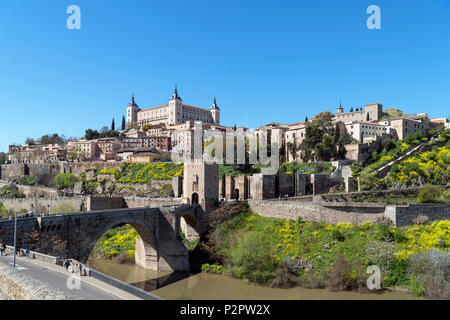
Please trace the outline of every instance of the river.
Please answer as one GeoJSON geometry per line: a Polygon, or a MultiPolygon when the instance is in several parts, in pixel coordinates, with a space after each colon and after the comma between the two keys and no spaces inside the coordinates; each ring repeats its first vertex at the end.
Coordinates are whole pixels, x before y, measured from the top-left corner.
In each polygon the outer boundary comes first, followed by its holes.
{"type": "Polygon", "coordinates": [[[385,292],[381,294],[362,294],[355,292],[332,292],[327,289],[307,289],[299,287],[284,289],[265,287],[248,283],[244,280],[236,279],[226,276],[202,273],[194,274],[175,272],[166,272],[146,270],[134,264],[119,264],[113,260],[90,259],[89,264],[94,269],[167,299],[205,300],[229,300],[233,299],[240,300],[273,300],[328,300],[332,299],[347,300],[382,300],[386,299],[397,300],[422,299],[403,292],[385,292]]]}

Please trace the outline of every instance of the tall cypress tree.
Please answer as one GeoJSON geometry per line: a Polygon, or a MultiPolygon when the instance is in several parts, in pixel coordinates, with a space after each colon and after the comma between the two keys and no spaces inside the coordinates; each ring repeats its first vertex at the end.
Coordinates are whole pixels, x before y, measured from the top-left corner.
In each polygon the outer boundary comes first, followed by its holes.
{"type": "Polygon", "coordinates": [[[309,122],[308,121],[308,117],[306,115],[305,119],[305,123],[309,122]]]}
{"type": "Polygon", "coordinates": [[[114,132],[115,128],[115,122],[114,118],[112,119],[111,130],[113,130],[114,132]]]}
{"type": "Polygon", "coordinates": [[[121,128],[123,132],[126,128],[126,126],[125,117],[123,116],[122,120],[122,124],[121,128]]]}

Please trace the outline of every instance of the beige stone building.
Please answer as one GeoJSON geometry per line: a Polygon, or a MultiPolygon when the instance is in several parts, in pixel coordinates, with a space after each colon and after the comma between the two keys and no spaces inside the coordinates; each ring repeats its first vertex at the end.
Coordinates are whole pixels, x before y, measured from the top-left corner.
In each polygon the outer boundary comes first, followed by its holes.
{"type": "Polygon", "coordinates": [[[220,125],[220,109],[217,104],[215,97],[213,104],[210,109],[206,109],[184,104],[178,93],[176,86],[174,92],[169,101],[169,103],[161,106],[145,109],[140,109],[136,103],[133,95],[132,99],[126,109],[127,117],[127,128],[138,126],[143,126],[147,124],[152,125],[174,125],[183,123],[189,120],[194,121],[201,121],[205,123],[220,125]]]}
{"type": "Polygon", "coordinates": [[[392,128],[382,124],[377,123],[365,122],[353,122],[345,123],[346,131],[355,139],[359,141],[363,141],[366,137],[382,136],[393,132],[392,128]]]}
{"type": "Polygon", "coordinates": [[[354,121],[352,122],[357,122],[378,121],[383,114],[383,106],[378,103],[373,103],[365,105],[363,110],[354,111],[350,112],[344,112],[344,107],[343,109],[341,102],[337,112],[334,116],[334,121],[340,121],[344,123],[354,121]]]}
{"type": "Polygon", "coordinates": [[[408,134],[414,134],[415,132],[419,132],[426,136],[428,130],[430,129],[429,122],[425,120],[416,120],[409,118],[403,117],[401,118],[389,120],[389,124],[388,126],[392,129],[394,129],[396,133],[399,140],[403,140],[408,134]]]}
{"type": "Polygon", "coordinates": [[[97,149],[97,145],[95,141],[81,140],[77,141],[75,141],[71,143],[70,144],[70,151],[76,152],[77,154],[81,156],[82,159],[89,160],[94,160],[96,156],[97,149]]]}

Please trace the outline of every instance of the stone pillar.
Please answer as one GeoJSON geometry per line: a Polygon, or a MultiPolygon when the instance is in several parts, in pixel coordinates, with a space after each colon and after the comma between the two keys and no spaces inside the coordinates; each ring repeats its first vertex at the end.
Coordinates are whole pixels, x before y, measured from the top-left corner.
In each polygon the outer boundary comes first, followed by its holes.
{"type": "Polygon", "coordinates": [[[234,178],[230,176],[226,176],[225,179],[225,195],[226,199],[233,199],[234,197],[235,184],[235,180],[234,178]]]}
{"type": "Polygon", "coordinates": [[[346,192],[351,192],[356,191],[356,183],[357,183],[353,177],[344,177],[345,189],[346,192]]]}
{"type": "Polygon", "coordinates": [[[172,185],[175,199],[176,198],[182,197],[183,192],[182,189],[183,184],[182,182],[182,178],[180,177],[173,177],[172,180],[172,185]]]}
{"type": "Polygon", "coordinates": [[[158,265],[158,258],[157,253],[155,249],[149,245],[145,246],[144,243],[141,238],[137,238],[136,240],[135,253],[135,264],[145,269],[151,270],[155,270],[155,271],[159,270],[158,265]]]}

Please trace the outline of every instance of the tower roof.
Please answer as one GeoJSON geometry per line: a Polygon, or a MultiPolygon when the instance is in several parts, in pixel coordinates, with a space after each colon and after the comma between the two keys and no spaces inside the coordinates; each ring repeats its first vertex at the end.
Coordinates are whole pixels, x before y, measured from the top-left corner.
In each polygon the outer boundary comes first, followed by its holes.
{"type": "Polygon", "coordinates": [[[135,104],[135,99],[134,94],[133,92],[131,100],[129,104],[129,106],[137,106],[136,102],[135,104]]]}
{"type": "Polygon", "coordinates": [[[216,98],[214,95],[213,106],[212,104],[211,109],[220,109],[217,104],[216,102],[216,98]]]}
{"type": "Polygon", "coordinates": [[[181,100],[180,96],[178,95],[177,86],[175,85],[174,93],[172,94],[171,99],[179,99],[181,100]]]}

